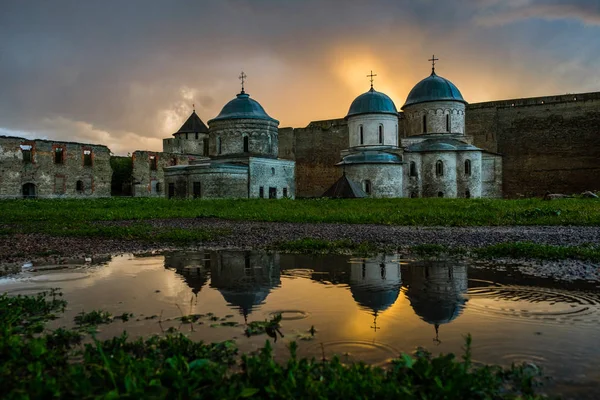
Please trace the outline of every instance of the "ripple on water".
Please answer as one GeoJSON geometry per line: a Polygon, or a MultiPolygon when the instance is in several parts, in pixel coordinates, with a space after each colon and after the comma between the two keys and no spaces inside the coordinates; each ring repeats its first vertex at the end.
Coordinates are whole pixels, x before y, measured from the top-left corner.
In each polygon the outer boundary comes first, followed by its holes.
{"type": "Polygon", "coordinates": [[[321,343],[314,343],[309,350],[313,354],[322,354],[323,350],[326,358],[330,358],[336,354],[342,362],[354,362],[363,361],[369,364],[377,366],[383,366],[388,364],[392,359],[397,358],[400,354],[399,350],[387,344],[373,341],[359,341],[350,340],[346,341],[333,341],[321,343]]]}
{"type": "Polygon", "coordinates": [[[74,281],[85,279],[89,278],[91,276],[87,273],[81,272],[66,272],[62,273],[56,273],[39,275],[33,276],[26,280],[30,282],[58,283],[74,281]]]}
{"type": "Polygon", "coordinates": [[[494,300],[494,302],[488,302],[484,304],[473,301],[469,301],[469,308],[477,312],[488,314],[503,318],[518,319],[556,323],[576,322],[581,323],[599,323],[600,317],[600,294],[528,286],[500,285],[490,285],[490,286],[471,288],[467,294],[470,299],[479,299],[494,300]]]}
{"type": "Polygon", "coordinates": [[[281,315],[283,321],[284,320],[299,320],[307,318],[310,314],[308,312],[300,310],[277,310],[276,311],[268,312],[270,313],[268,315],[272,318],[276,316],[277,315],[281,315]]]}

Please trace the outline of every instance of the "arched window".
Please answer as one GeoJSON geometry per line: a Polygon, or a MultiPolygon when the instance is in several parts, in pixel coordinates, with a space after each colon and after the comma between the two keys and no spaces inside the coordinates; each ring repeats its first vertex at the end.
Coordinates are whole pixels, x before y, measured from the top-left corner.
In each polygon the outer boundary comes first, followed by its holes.
{"type": "Polygon", "coordinates": [[[247,153],[248,151],[249,153],[249,140],[248,136],[244,136],[243,139],[243,152],[247,153]]]}
{"type": "Polygon", "coordinates": [[[409,176],[414,177],[418,176],[417,175],[417,172],[416,163],[413,161],[410,162],[409,172],[409,176]]]}
{"type": "Polygon", "coordinates": [[[379,145],[380,144],[384,144],[384,128],[382,124],[380,124],[378,128],[379,145]]]}
{"type": "Polygon", "coordinates": [[[443,198],[444,197],[444,193],[440,191],[439,193],[438,191],[438,196],[439,198],[443,198]]]}
{"type": "Polygon", "coordinates": [[[469,190],[466,190],[465,194],[465,198],[469,199],[470,197],[471,199],[471,195],[469,190]]]}
{"type": "Polygon", "coordinates": [[[271,173],[274,177],[275,173],[275,169],[273,166],[271,169],[271,173]]]}
{"type": "Polygon", "coordinates": [[[443,176],[444,174],[444,166],[442,161],[440,160],[439,159],[436,163],[436,176],[443,176]]]}
{"type": "Polygon", "coordinates": [[[217,137],[216,140],[217,154],[221,154],[222,150],[221,142],[221,138],[219,137],[217,137]]]}
{"type": "Polygon", "coordinates": [[[360,145],[364,144],[364,136],[363,125],[359,125],[359,143],[360,145]]]}
{"type": "Polygon", "coordinates": [[[449,132],[451,131],[450,122],[450,114],[446,114],[446,131],[449,132]]]}
{"type": "Polygon", "coordinates": [[[365,193],[369,195],[371,194],[372,188],[371,181],[369,180],[365,180],[363,183],[363,188],[365,193]]]}
{"type": "Polygon", "coordinates": [[[471,162],[468,158],[464,163],[464,170],[465,176],[470,176],[471,174],[471,162]]]}
{"type": "Polygon", "coordinates": [[[76,190],[78,193],[82,193],[84,190],[84,186],[83,181],[79,180],[76,183],[76,190]]]}
{"type": "Polygon", "coordinates": [[[423,115],[422,120],[422,125],[423,125],[422,127],[423,133],[427,133],[427,116],[425,115],[423,115]]]}

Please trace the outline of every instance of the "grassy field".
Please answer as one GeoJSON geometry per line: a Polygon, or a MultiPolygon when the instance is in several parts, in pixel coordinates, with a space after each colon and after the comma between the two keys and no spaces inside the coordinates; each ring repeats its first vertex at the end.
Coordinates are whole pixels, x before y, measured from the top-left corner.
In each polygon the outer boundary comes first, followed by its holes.
{"type": "Polygon", "coordinates": [[[129,198],[109,198],[104,199],[26,200],[9,200],[0,202],[0,224],[6,228],[50,225],[70,227],[74,225],[94,221],[121,220],[143,220],[159,218],[181,218],[212,217],[236,220],[291,222],[374,224],[418,226],[496,226],[519,225],[567,225],[600,226],[600,201],[593,199],[569,199],[550,201],[535,199],[513,200],[487,199],[363,199],[341,200],[322,199],[300,200],[264,200],[260,199],[214,200],[180,200],[129,198]]]}

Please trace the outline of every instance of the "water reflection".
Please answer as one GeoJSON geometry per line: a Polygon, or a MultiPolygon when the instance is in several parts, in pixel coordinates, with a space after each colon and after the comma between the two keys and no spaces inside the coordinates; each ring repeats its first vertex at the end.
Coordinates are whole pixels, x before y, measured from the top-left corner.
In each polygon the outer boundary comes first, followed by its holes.
{"type": "Polygon", "coordinates": [[[207,284],[210,276],[211,260],[211,252],[205,251],[207,252],[178,252],[165,254],[165,261],[164,259],[165,268],[175,270],[178,274],[182,276],[186,284],[191,288],[194,295],[197,296],[203,286],[207,284]]]}
{"type": "Polygon", "coordinates": [[[436,335],[435,339],[439,344],[439,325],[447,324],[456,319],[461,313],[467,301],[464,296],[468,289],[468,283],[467,266],[455,262],[437,261],[421,261],[409,263],[405,270],[406,294],[415,313],[424,321],[434,326],[436,335]]]}

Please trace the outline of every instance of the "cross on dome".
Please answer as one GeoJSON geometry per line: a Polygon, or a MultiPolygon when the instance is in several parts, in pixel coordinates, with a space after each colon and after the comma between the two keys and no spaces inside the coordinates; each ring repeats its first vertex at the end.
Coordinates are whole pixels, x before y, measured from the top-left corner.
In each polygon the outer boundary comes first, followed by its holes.
{"type": "Polygon", "coordinates": [[[244,86],[245,80],[247,77],[247,76],[242,70],[240,77],[239,75],[239,79],[241,80],[241,93],[243,94],[245,93],[244,86]]]}
{"type": "Polygon", "coordinates": [[[373,74],[373,72],[371,69],[371,73],[366,77],[370,78],[371,88],[372,90],[373,88],[373,84],[374,80],[373,78],[378,75],[377,74],[373,74]]]}
{"type": "Polygon", "coordinates": [[[432,62],[432,74],[435,74],[435,62],[439,60],[437,57],[436,59],[434,54],[431,59],[427,60],[432,62]]]}

